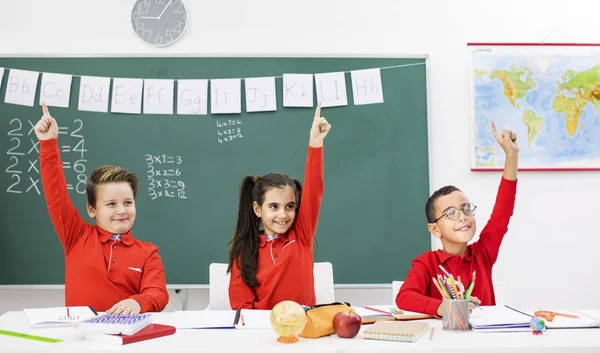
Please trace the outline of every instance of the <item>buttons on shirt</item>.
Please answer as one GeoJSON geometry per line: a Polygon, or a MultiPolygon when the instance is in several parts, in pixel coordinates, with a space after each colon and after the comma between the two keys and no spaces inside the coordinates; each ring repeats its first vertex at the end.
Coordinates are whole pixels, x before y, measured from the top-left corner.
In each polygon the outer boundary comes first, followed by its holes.
{"type": "Polygon", "coordinates": [[[116,259],[112,259],[112,262],[115,263],[117,262],[116,259]]]}
{"type": "Polygon", "coordinates": [[[114,249],[118,246],[115,245],[113,245],[113,249],[114,249]]]}
{"type": "Polygon", "coordinates": [[[278,258],[278,254],[274,254],[274,257],[277,258],[278,258]]]}
{"type": "Polygon", "coordinates": [[[276,244],[272,244],[272,248],[276,248],[276,244]]]}

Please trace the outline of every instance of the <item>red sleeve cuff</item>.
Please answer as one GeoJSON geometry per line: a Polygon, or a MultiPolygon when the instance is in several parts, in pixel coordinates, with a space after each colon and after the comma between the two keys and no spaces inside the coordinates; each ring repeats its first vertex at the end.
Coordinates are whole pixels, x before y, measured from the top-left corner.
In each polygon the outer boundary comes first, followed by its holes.
{"type": "Polygon", "coordinates": [[[427,303],[425,307],[425,313],[430,315],[437,316],[437,311],[439,307],[442,303],[442,300],[433,298],[430,298],[427,303]]]}
{"type": "Polygon", "coordinates": [[[48,153],[53,152],[57,149],[58,145],[58,141],[57,137],[52,139],[46,140],[41,140],[40,143],[40,153],[48,153]]]}
{"type": "Polygon", "coordinates": [[[515,192],[516,190],[517,183],[518,179],[512,180],[505,179],[503,175],[501,178],[500,187],[501,190],[505,190],[508,192],[515,192]]]}

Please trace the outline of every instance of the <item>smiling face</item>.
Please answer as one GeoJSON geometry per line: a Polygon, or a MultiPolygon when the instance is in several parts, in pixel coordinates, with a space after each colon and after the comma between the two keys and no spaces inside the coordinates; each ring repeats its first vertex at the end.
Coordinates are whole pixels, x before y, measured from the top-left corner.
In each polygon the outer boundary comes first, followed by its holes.
{"type": "Polygon", "coordinates": [[[93,206],[88,203],[87,208],[88,214],[91,218],[95,218],[97,226],[113,234],[123,234],[128,232],[133,225],[136,215],[135,201],[133,191],[130,185],[126,182],[112,182],[98,185],[96,193],[96,204],[93,206]]]}
{"type": "Polygon", "coordinates": [[[281,187],[273,187],[268,189],[264,194],[264,200],[261,206],[256,202],[253,203],[253,208],[256,215],[260,218],[267,236],[273,236],[277,234],[282,234],[288,231],[295,219],[296,213],[296,197],[294,189],[288,185],[281,187]]]}
{"type": "Polygon", "coordinates": [[[470,204],[469,200],[463,192],[457,190],[445,195],[441,196],[434,201],[435,218],[437,221],[428,224],[428,228],[431,234],[441,239],[445,247],[462,246],[466,246],[469,241],[473,239],[476,229],[476,221],[474,215],[466,215],[463,209],[465,205],[470,204]],[[459,214],[457,220],[451,220],[447,215],[452,208],[459,214]]]}

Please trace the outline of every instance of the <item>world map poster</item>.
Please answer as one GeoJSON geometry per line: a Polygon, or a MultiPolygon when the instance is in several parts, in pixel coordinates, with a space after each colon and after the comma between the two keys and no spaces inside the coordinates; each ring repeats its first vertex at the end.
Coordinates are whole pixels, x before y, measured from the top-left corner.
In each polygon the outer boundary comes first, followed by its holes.
{"type": "Polygon", "coordinates": [[[473,143],[471,169],[475,171],[503,169],[505,155],[492,134],[490,125],[493,121],[499,130],[510,129],[517,133],[520,149],[519,170],[600,170],[600,45],[531,44],[469,44],[471,101],[473,129],[473,143]]]}

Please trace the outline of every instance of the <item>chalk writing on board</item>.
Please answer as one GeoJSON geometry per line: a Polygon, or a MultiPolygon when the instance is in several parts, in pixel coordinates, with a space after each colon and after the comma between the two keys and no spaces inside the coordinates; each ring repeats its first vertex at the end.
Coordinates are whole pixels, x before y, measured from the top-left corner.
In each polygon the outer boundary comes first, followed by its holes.
{"type": "Polygon", "coordinates": [[[217,134],[217,142],[220,144],[224,144],[236,140],[243,138],[243,132],[241,126],[242,122],[238,119],[223,119],[219,120],[216,120],[217,134]]]}
{"type": "MultiPolygon", "coordinates": [[[[29,127],[29,131],[21,119],[15,118],[9,121],[10,129],[7,134],[9,139],[9,147],[6,153],[9,160],[9,166],[4,171],[10,180],[6,192],[15,194],[32,193],[42,196],[42,188],[40,174],[39,158],[40,144],[35,135],[34,128],[36,122],[26,120],[29,127]]],[[[59,126],[59,135],[65,135],[69,137],[58,137],[63,144],[59,146],[68,190],[74,190],[80,194],[85,194],[85,185],[87,180],[86,171],[87,162],[84,136],[82,135],[83,123],[80,119],[75,119],[73,129],[69,133],[69,126],[59,126]]]]}
{"type": "Polygon", "coordinates": [[[155,200],[159,198],[168,198],[187,199],[185,182],[182,180],[182,166],[183,160],[181,156],[177,155],[169,155],[163,154],[157,155],[147,154],[145,155],[148,186],[148,193],[151,200],[155,200]]]}

